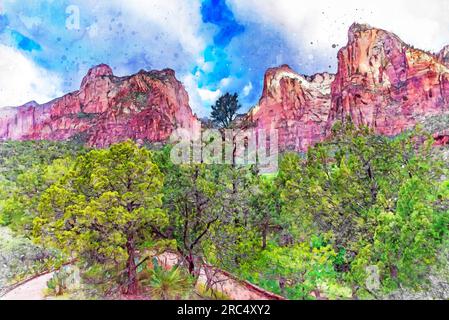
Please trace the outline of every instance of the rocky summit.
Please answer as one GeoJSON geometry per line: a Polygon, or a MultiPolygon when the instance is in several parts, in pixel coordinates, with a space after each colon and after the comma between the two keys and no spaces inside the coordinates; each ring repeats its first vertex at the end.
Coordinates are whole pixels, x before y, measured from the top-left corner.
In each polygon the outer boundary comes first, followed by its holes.
{"type": "MultiPolygon", "coordinates": [[[[350,120],[357,125],[366,125],[379,134],[394,136],[423,122],[428,118],[449,113],[449,47],[444,48],[440,53],[435,54],[416,49],[406,44],[395,35],[386,31],[359,24],[355,24],[349,29],[349,43],[338,52],[338,70],[336,74],[319,74],[309,77],[298,74],[287,66],[271,69],[266,73],[264,91],[258,105],[250,111],[249,117],[261,129],[272,128],[278,130],[281,150],[292,149],[305,152],[309,146],[326,138],[335,122],[350,120]]],[[[434,134],[440,144],[448,141],[446,132],[434,134]]]]}
{"type": "Polygon", "coordinates": [[[323,139],[331,105],[331,85],[336,76],[327,73],[319,74],[309,77],[298,74],[285,64],[278,68],[269,69],[265,76],[263,94],[258,105],[249,112],[247,119],[256,125],[258,129],[268,131],[272,129],[278,130],[279,147],[284,150],[305,150],[314,143],[323,139]]]}
{"type": "MultiPolygon", "coordinates": [[[[417,49],[405,43],[395,34],[363,24],[355,24],[349,29],[348,44],[338,52],[338,69],[336,74],[322,73],[311,76],[301,75],[286,65],[268,70],[265,75],[263,92],[260,101],[244,118],[261,130],[278,129],[280,150],[306,151],[308,147],[326,138],[336,121],[351,121],[357,125],[366,125],[379,134],[394,136],[430,118],[449,114],[449,45],[436,54],[417,49]]],[[[79,139],[92,146],[102,147],[128,139],[156,142],[165,142],[176,128],[195,129],[199,122],[190,109],[188,96],[183,86],[176,78],[174,71],[168,69],[160,71],[142,71],[129,77],[116,77],[108,65],[100,65],[91,69],[83,80],[80,89],[63,97],[42,105],[32,102],[19,107],[0,109],[0,139],[25,140],[54,140],[79,139]]],[[[434,133],[438,144],[449,144],[449,133],[446,127],[434,133]]]]}
{"type": "Polygon", "coordinates": [[[19,107],[7,108],[0,109],[0,138],[4,140],[61,140],[76,139],[81,140],[91,146],[104,147],[114,143],[129,139],[145,142],[165,142],[176,128],[181,128],[190,130],[196,126],[198,121],[190,108],[188,95],[183,86],[176,78],[173,70],[167,69],[160,71],[141,71],[134,75],[126,77],[116,77],[108,65],[99,65],[89,70],[88,74],[83,79],[80,89],[43,105],[31,102],[19,107]]]}
{"type": "Polygon", "coordinates": [[[395,135],[414,126],[426,117],[449,112],[449,69],[445,64],[445,54],[436,55],[416,49],[406,44],[395,35],[388,32],[370,27],[366,25],[353,25],[349,32],[349,44],[340,51],[338,57],[339,63],[338,72],[332,87],[332,101],[328,127],[336,120],[344,120],[349,117],[356,125],[365,125],[375,129],[378,134],[395,135]]]}

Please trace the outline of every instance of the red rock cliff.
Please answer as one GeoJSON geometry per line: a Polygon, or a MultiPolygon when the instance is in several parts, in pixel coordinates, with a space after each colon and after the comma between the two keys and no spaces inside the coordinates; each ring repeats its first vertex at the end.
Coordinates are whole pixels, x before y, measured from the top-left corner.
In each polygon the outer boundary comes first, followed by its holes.
{"type": "Polygon", "coordinates": [[[100,65],[91,69],[82,81],[80,90],[69,94],[42,105],[32,102],[16,108],[6,108],[0,109],[0,139],[7,140],[65,140],[75,138],[82,139],[92,146],[104,147],[113,143],[129,139],[153,142],[162,142],[167,140],[175,128],[193,129],[197,124],[197,120],[191,110],[187,93],[182,85],[175,77],[174,71],[168,69],[160,71],[142,71],[132,76],[126,77],[118,77],[114,76],[110,67],[106,65],[100,65]]]}
{"type": "Polygon", "coordinates": [[[449,70],[445,63],[448,57],[447,50],[443,49],[440,54],[436,55],[412,48],[403,42],[394,34],[364,25],[354,24],[349,31],[349,42],[347,46],[341,49],[338,55],[338,71],[335,80],[332,85],[332,98],[331,109],[327,127],[330,128],[336,120],[345,121],[349,116],[356,125],[365,125],[374,129],[377,133],[392,136],[413,127],[427,117],[449,112],[449,70]]]}
{"type": "Polygon", "coordinates": [[[308,146],[321,140],[324,136],[324,132],[327,121],[330,108],[331,98],[331,84],[334,79],[333,75],[325,73],[307,77],[294,72],[289,66],[284,65],[278,68],[269,69],[265,76],[263,93],[259,103],[249,114],[249,119],[255,123],[259,129],[267,130],[274,129],[278,130],[279,146],[281,150],[306,150],[308,146]]]}
{"type": "MultiPolygon", "coordinates": [[[[269,69],[265,75],[263,92],[259,103],[245,118],[253,121],[262,130],[278,129],[280,150],[306,151],[308,147],[326,138],[335,122],[350,119],[356,124],[369,126],[378,133],[393,136],[429,118],[449,113],[449,46],[434,54],[415,49],[402,41],[394,34],[365,25],[355,24],[350,28],[348,44],[338,53],[338,71],[336,75],[324,73],[309,77],[298,74],[287,66],[269,69]]],[[[188,96],[181,83],[177,81],[172,70],[141,72],[129,77],[115,77],[108,66],[100,65],[90,70],[82,82],[80,90],[43,105],[32,102],[17,108],[0,109],[0,139],[28,140],[33,139],[63,140],[71,138],[85,139],[90,145],[101,147],[127,139],[160,142],[166,141],[174,129],[181,127],[188,129],[197,128],[198,123],[188,104],[188,96]]],[[[447,130],[436,133],[437,140],[447,144],[447,130]]]]}
{"type": "Polygon", "coordinates": [[[326,138],[336,120],[345,121],[349,118],[357,125],[365,125],[374,129],[377,133],[392,136],[412,127],[430,117],[449,113],[449,45],[436,55],[416,49],[406,44],[395,35],[386,31],[355,23],[349,30],[349,40],[347,46],[341,49],[338,55],[338,71],[336,75],[318,74],[311,77],[299,75],[287,66],[268,70],[265,76],[263,93],[259,103],[249,114],[249,118],[255,122],[258,128],[267,130],[271,128],[278,129],[280,150],[292,149],[298,151],[306,151],[308,147],[326,138]]]}

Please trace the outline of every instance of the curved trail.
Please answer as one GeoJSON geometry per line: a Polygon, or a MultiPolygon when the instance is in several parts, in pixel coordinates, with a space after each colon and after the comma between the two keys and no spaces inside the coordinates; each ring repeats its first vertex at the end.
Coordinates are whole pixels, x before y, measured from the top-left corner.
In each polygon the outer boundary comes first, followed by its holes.
{"type": "MultiPolygon", "coordinates": [[[[213,284],[214,289],[228,296],[232,300],[285,300],[285,298],[262,289],[248,282],[243,281],[224,271],[208,265],[203,265],[200,271],[199,278],[199,285],[213,284]]],[[[47,300],[43,292],[47,287],[47,281],[52,278],[54,272],[51,272],[31,279],[19,285],[0,298],[0,300],[47,300]]],[[[160,264],[166,268],[170,269],[179,263],[179,255],[167,252],[158,256],[157,258],[160,264]]]]}
{"type": "Polygon", "coordinates": [[[53,271],[26,282],[5,294],[0,300],[45,300],[46,298],[43,291],[47,288],[47,281],[51,279],[53,275],[53,271]]]}

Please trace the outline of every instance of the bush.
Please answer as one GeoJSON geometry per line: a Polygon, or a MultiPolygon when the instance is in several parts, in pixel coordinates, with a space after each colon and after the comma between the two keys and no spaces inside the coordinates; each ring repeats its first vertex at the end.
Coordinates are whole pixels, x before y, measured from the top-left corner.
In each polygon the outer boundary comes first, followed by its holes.
{"type": "Polygon", "coordinates": [[[151,278],[143,283],[150,287],[150,294],[153,299],[164,300],[177,300],[184,299],[190,296],[193,290],[193,280],[188,274],[183,272],[180,268],[177,267],[167,270],[157,265],[156,264],[154,269],[151,273],[151,278]]]}

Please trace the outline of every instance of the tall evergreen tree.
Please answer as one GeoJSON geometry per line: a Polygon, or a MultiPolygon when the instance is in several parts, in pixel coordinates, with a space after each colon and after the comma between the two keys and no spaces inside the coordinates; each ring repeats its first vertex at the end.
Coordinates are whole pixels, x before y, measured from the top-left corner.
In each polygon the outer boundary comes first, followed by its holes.
{"type": "Polygon", "coordinates": [[[162,205],[162,196],[163,176],[154,162],[149,151],[138,147],[130,141],[112,146],[106,150],[94,150],[84,156],[80,156],[70,171],[42,195],[38,209],[40,214],[34,221],[34,233],[40,243],[56,246],[68,254],[88,263],[112,264],[122,268],[125,275],[124,285],[128,294],[138,294],[137,267],[136,263],[138,246],[154,234],[160,233],[160,229],[166,226],[168,222],[165,212],[160,209],[162,205]]]}
{"type": "Polygon", "coordinates": [[[220,97],[216,102],[214,106],[212,106],[212,111],[211,116],[213,123],[217,125],[221,128],[230,128],[233,122],[236,118],[238,114],[238,111],[241,107],[238,100],[238,94],[236,93],[233,94],[227,93],[220,97]]]}

